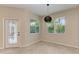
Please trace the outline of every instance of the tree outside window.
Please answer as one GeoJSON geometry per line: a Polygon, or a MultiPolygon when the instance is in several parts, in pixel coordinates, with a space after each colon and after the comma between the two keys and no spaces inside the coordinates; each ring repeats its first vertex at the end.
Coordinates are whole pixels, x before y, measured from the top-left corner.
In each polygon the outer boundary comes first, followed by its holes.
{"type": "Polygon", "coordinates": [[[47,24],[48,28],[48,33],[64,33],[65,31],[65,18],[63,17],[59,17],[61,18],[58,18],[54,20],[51,20],[53,21],[47,24]]]}
{"type": "Polygon", "coordinates": [[[39,21],[37,20],[30,20],[30,33],[39,33],[39,21]]]}

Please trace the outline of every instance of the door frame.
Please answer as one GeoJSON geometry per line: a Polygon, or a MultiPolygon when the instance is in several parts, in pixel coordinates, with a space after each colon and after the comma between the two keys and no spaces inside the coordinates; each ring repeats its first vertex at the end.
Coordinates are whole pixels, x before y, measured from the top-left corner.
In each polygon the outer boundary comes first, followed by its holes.
{"type": "Polygon", "coordinates": [[[19,37],[19,38],[16,39],[19,40],[17,46],[15,47],[20,47],[21,46],[20,42],[21,43],[20,41],[20,36],[18,36],[18,32],[20,32],[20,25],[20,21],[16,18],[4,18],[3,21],[3,48],[16,48],[14,47],[7,47],[6,45],[7,41],[6,43],[7,38],[6,35],[7,37],[6,32],[6,28],[5,24],[6,26],[6,21],[9,20],[14,20],[19,21],[18,23],[17,21],[17,23],[19,27],[19,31],[17,31],[17,37],[19,37]]]}

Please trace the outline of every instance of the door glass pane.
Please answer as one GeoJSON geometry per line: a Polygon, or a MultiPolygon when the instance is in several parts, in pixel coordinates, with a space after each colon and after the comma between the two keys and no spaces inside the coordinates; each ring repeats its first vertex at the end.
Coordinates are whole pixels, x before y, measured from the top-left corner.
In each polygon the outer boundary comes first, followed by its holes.
{"type": "Polygon", "coordinates": [[[17,26],[16,22],[14,22],[10,21],[8,24],[8,31],[9,29],[8,34],[9,34],[8,37],[8,42],[9,44],[13,44],[17,43],[17,26]]]}

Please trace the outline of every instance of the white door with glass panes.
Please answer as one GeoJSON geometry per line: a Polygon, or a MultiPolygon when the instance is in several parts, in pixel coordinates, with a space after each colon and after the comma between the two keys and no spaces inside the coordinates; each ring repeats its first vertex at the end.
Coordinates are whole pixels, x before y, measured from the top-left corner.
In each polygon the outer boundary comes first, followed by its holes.
{"type": "Polygon", "coordinates": [[[4,31],[5,41],[4,39],[5,43],[5,48],[12,47],[20,47],[20,30],[19,21],[15,19],[5,19],[4,22],[4,31]]]}

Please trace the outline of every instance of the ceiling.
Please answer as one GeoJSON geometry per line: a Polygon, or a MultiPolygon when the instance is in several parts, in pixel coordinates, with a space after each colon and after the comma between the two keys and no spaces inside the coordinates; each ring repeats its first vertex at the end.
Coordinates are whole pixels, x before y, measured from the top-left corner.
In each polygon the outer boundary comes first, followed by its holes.
{"type": "Polygon", "coordinates": [[[14,7],[18,8],[22,8],[26,10],[29,9],[27,10],[33,11],[31,12],[37,15],[42,16],[43,16],[51,14],[57,12],[65,10],[72,8],[77,7],[79,6],[78,4],[51,4],[48,6],[45,4],[7,4],[5,5],[6,4],[0,6],[14,7]]]}

